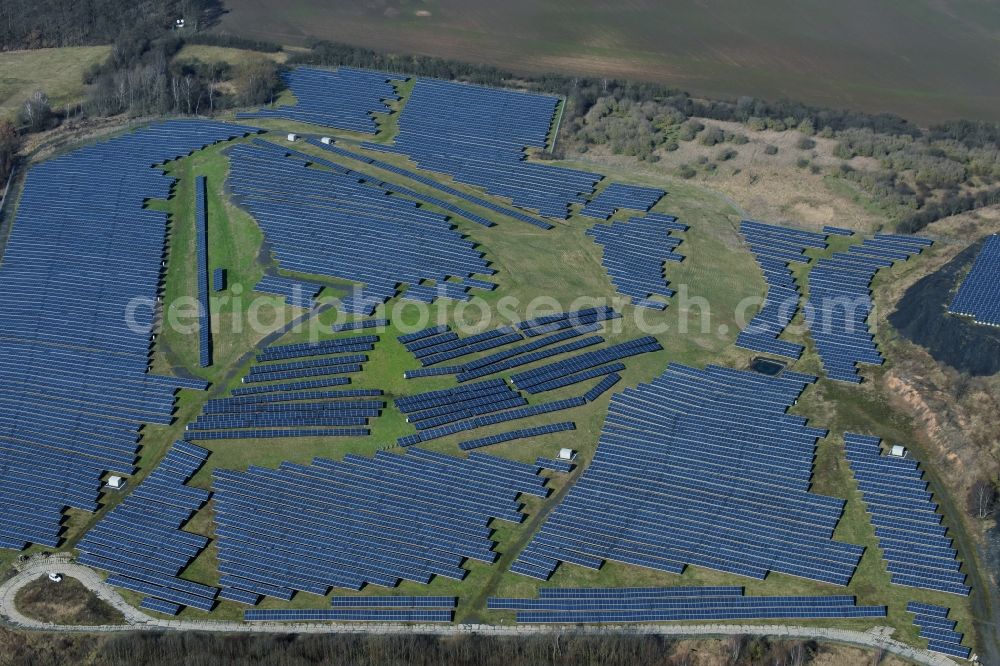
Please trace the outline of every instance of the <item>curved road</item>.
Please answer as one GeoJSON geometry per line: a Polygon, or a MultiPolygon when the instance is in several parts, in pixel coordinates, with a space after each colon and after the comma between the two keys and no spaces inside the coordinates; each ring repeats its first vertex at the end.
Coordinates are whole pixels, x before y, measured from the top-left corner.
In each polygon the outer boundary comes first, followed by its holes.
{"type": "Polygon", "coordinates": [[[417,633],[439,635],[483,634],[496,635],[517,635],[563,633],[572,634],[605,634],[618,633],[655,634],[674,638],[711,637],[730,635],[766,636],[781,639],[818,640],[884,650],[925,666],[955,666],[955,662],[944,656],[921,650],[892,639],[887,628],[875,629],[866,632],[814,627],[775,625],[740,625],[716,624],[672,626],[668,625],[635,625],[611,628],[596,626],[549,626],[533,625],[499,626],[480,624],[449,625],[445,624],[412,625],[375,623],[362,625],[323,623],[298,623],[171,620],[151,617],[127,603],[113,588],[105,583],[98,572],[82,565],[70,563],[63,553],[44,560],[31,561],[23,565],[17,575],[0,584],[0,614],[8,625],[28,630],[90,632],[155,631],[190,631],[282,633],[417,633]],[[84,626],[57,625],[29,618],[20,613],[13,602],[17,592],[30,582],[53,570],[74,578],[122,613],[127,623],[120,625],[84,626]]]}

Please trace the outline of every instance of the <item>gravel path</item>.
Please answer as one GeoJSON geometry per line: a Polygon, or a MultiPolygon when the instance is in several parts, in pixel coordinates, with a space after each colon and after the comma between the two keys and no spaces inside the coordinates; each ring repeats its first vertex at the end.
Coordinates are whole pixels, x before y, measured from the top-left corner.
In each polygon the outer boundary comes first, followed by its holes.
{"type": "Polygon", "coordinates": [[[876,628],[866,632],[815,627],[776,625],[740,625],[726,624],[680,625],[657,624],[616,627],[587,626],[529,625],[502,626],[481,624],[439,624],[417,625],[372,623],[368,624],[300,623],[169,620],[150,616],[129,604],[93,569],[69,562],[67,554],[56,554],[44,560],[31,561],[23,565],[18,574],[0,584],[0,615],[7,624],[24,629],[45,631],[112,632],[153,630],[279,633],[415,633],[437,635],[483,634],[488,635],[524,635],[562,633],[573,634],[653,634],[675,638],[714,637],[733,635],[766,636],[781,639],[817,640],[885,650],[918,664],[929,666],[953,666],[957,663],[945,656],[918,649],[892,639],[889,628],[876,628]],[[63,626],[31,619],[20,613],[13,603],[17,592],[27,584],[53,570],[77,579],[98,596],[123,614],[126,624],[94,626],[63,626]]]}

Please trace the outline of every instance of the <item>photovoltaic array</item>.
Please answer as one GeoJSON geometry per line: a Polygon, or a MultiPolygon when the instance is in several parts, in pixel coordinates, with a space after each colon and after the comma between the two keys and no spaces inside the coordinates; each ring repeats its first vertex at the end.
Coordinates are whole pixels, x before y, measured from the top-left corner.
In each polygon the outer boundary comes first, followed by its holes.
{"type": "Polygon", "coordinates": [[[21,549],[28,543],[59,546],[62,511],[67,507],[95,511],[103,472],[133,473],[141,424],[171,422],[177,388],[205,389],[205,382],[148,374],[154,311],[165,255],[167,214],[144,207],[146,199],[167,199],[175,179],[150,166],[181,157],[205,146],[256,131],[251,128],[207,121],[171,121],[159,123],[76,150],[32,167],[27,173],[13,226],[0,267],[0,317],[5,321],[0,337],[0,499],[6,511],[0,526],[0,547],[21,549]],[[135,326],[129,326],[127,313],[132,312],[135,326]],[[149,307],[129,308],[136,301],[149,307]]]}
{"type": "Polygon", "coordinates": [[[387,195],[387,191],[344,174],[342,168],[332,163],[321,168],[307,168],[306,164],[319,160],[261,141],[236,146],[230,151],[231,165],[228,183],[238,203],[248,210],[260,225],[282,269],[343,279],[365,285],[340,301],[338,307],[345,312],[370,315],[377,306],[395,295],[400,284],[415,286],[428,279],[442,283],[449,277],[468,278],[476,274],[488,275],[494,272],[472,242],[456,231],[446,217],[417,207],[415,202],[387,195]]]}
{"type": "Polygon", "coordinates": [[[390,109],[386,102],[400,99],[391,81],[405,79],[405,77],[379,72],[342,67],[336,70],[296,67],[283,75],[286,85],[295,94],[296,104],[262,109],[257,111],[236,113],[238,119],[275,118],[375,135],[378,129],[373,112],[389,113],[390,109]]]}
{"type": "Polygon", "coordinates": [[[202,507],[209,498],[209,491],[184,485],[209,456],[209,451],[179,440],[143,481],[118,505],[106,514],[78,543],[79,563],[109,572],[108,584],[145,594],[143,608],[174,615],[185,605],[207,611],[213,608],[218,589],[180,578],[180,574],[208,543],[208,538],[182,529],[193,513],[202,507]]]}
{"type": "Polygon", "coordinates": [[[968,596],[970,591],[951,539],[947,535],[947,528],[941,524],[942,517],[917,462],[911,458],[882,455],[879,437],[845,433],[845,443],[848,461],[859,487],[894,584],[968,596]]]}
{"type": "Polygon", "coordinates": [[[196,246],[199,311],[199,363],[202,368],[212,365],[211,335],[211,317],[209,299],[208,250],[208,220],[206,194],[206,178],[198,175],[195,179],[195,240],[196,246]]]}
{"type": "Polygon", "coordinates": [[[599,174],[525,161],[527,148],[545,149],[559,99],[552,96],[422,78],[416,81],[399,121],[399,132],[392,146],[370,143],[362,144],[367,149],[405,154],[422,168],[447,174],[460,182],[481,187],[491,194],[510,199],[516,206],[536,210],[544,216],[567,218],[570,203],[583,203],[601,178],[599,174]]]}
{"type": "Polygon", "coordinates": [[[457,602],[457,597],[429,596],[332,596],[331,601],[332,610],[273,610],[249,609],[244,612],[245,621],[312,621],[427,622],[451,622],[457,602]]]}
{"type": "Polygon", "coordinates": [[[247,439],[269,439],[281,437],[355,437],[370,435],[370,420],[379,416],[385,405],[380,389],[335,389],[351,383],[347,375],[360,372],[368,358],[366,352],[373,351],[378,335],[358,335],[316,342],[270,346],[257,355],[256,360],[230,397],[208,400],[199,417],[186,426],[186,437],[192,440],[247,439]]]}
{"type": "Polygon", "coordinates": [[[666,304],[650,298],[655,295],[669,298],[674,292],[669,287],[663,267],[667,261],[680,262],[684,257],[675,251],[682,239],[671,235],[673,231],[686,231],[689,227],[676,221],[676,217],[657,213],[650,213],[642,217],[636,217],[626,222],[619,221],[608,225],[596,225],[587,231],[587,235],[604,248],[602,262],[618,292],[631,297],[633,305],[658,310],[666,310],[666,304]]]}
{"type": "Polygon", "coordinates": [[[969,273],[963,281],[949,307],[949,311],[955,314],[971,316],[977,323],[995,326],[1000,326],[1000,235],[994,234],[987,238],[969,273]]]}
{"type": "Polygon", "coordinates": [[[950,608],[912,601],[907,604],[907,611],[915,615],[913,622],[920,630],[919,636],[928,640],[928,650],[965,659],[969,659],[971,652],[970,648],[962,646],[963,634],[954,630],[957,625],[956,621],[947,619],[950,612],[950,608]]]}
{"type": "Polygon", "coordinates": [[[616,183],[612,183],[587,203],[580,214],[589,217],[606,220],[619,210],[634,210],[647,212],[667,193],[657,188],[645,187],[616,183]]]}
{"type": "Polygon", "coordinates": [[[709,365],[704,371],[673,364],[656,381],[613,395],[597,451],[591,463],[511,567],[512,571],[546,581],[561,561],[598,570],[607,559],[680,574],[688,564],[761,579],[771,571],[842,585],[850,582],[864,548],[831,540],[844,507],[844,500],[809,493],[816,440],[827,433],[807,426],[803,418],[786,413],[812,378],[799,375],[768,376],[709,365]]]}
{"type": "MultiPolygon", "coordinates": [[[[406,178],[461,200],[523,222],[545,229],[551,229],[552,225],[532,217],[522,212],[467,193],[459,189],[446,185],[435,179],[401,167],[337,146],[323,143],[314,139],[308,139],[309,143],[338,155],[359,161],[406,178]]],[[[396,193],[426,201],[486,227],[494,226],[491,221],[474,214],[467,210],[413,191],[396,184],[385,182],[379,184],[396,193]]],[[[361,178],[374,179],[371,175],[357,172],[361,178]]]]}
{"type": "Polygon", "coordinates": [[[783,597],[745,596],[741,587],[667,587],[663,588],[541,588],[537,599],[489,597],[487,607],[493,610],[517,610],[516,618],[518,623],[616,623],[678,621],[712,621],[731,620],[848,618],[886,617],[886,606],[857,606],[855,596],[789,596],[783,597]]]}
{"type": "Polygon", "coordinates": [[[547,496],[546,479],[538,475],[536,467],[478,453],[462,459],[413,447],[404,455],[381,452],[370,458],[349,454],[341,461],[316,458],[310,466],[284,462],[276,471],[252,466],[245,472],[216,469],[213,480],[219,566],[221,585],[288,601],[296,590],[324,596],[333,588],[359,589],[366,584],[394,587],[402,580],[427,583],[437,576],[461,580],[468,574],[462,563],[470,559],[492,564],[498,557],[489,524],[494,519],[517,523],[523,521],[519,493],[547,496]]]}
{"type": "Polygon", "coordinates": [[[244,611],[244,621],[281,621],[304,622],[312,621],[363,622],[422,623],[450,623],[453,618],[453,610],[399,609],[392,609],[274,609],[270,610],[252,609],[244,611]]]}
{"type": "Polygon", "coordinates": [[[741,222],[740,230],[763,273],[767,287],[767,294],[759,312],[737,337],[736,346],[755,351],[796,359],[800,357],[804,349],[802,345],[778,339],[798,310],[800,294],[790,267],[792,263],[807,263],[811,260],[804,254],[807,248],[826,249],[826,235],[817,233],[745,220],[741,222]]]}
{"type": "Polygon", "coordinates": [[[866,239],[859,245],[852,245],[847,252],[834,253],[830,258],[819,260],[809,274],[809,296],[805,310],[806,322],[828,377],[833,380],[856,383],[862,382],[857,367],[859,363],[882,365],[883,358],[877,349],[867,321],[872,309],[871,282],[880,269],[892,266],[896,261],[905,260],[932,244],[932,240],[914,236],[883,234],[876,234],[874,238],[866,239]]]}

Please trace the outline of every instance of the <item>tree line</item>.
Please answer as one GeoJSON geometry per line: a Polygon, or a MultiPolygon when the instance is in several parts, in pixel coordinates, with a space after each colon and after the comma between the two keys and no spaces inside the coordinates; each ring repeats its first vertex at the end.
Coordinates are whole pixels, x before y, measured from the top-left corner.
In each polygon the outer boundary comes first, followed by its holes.
{"type": "MultiPolygon", "coordinates": [[[[562,96],[567,100],[561,132],[582,153],[591,145],[606,145],[615,153],[656,161],[659,150],[676,150],[680,141],[698,140],[709,146],[724,142],[746,143],[744,133],[725,133],[691,119],[700,118],[740,123],[750,130],[799,131],[804,135],[796,147],[807,151],[816,145],[809,137],[817,135],[838,140],[835,155],[844,162],[829,175],[851,181],[904,231],[915,232],[943,217],[997,203],[1000,175],[1000,123],[957,120],[922,129],[899,116],[820,107],[789,100],[765,100],[749,97],[727,100],[699,99],[673,87],[655,83],[553,74],[520,77],[500,68],[434,57],[395,54],[319,40],[309,50],[292,55],[290,64],[363,67],[412,75],[461,80],[485,85],[514,86],[562,96]],[[879,168],[855,169],[847,162],[857,156],[876,158],[879,168]]],[[[722,148],[716,158],[723,161],[734,155],[733,148],[722,148]]],[[[819,169],[803,156],[798,162],[818,173],[819,169]]],[[[772,145],[765,154],[777,152],[772,145]]]]}
{"type": "Polygon", "coordinates": [[[696,650],[664,637],[622,633],[509,636],[464,635],[455,636],[350,634],[223,634],[188,632],[145,632],[93,635],[16,632],[0,628],[0,643],[9,662],[37,666],[175,666],[208,666],[235,664],[250,666],[315,666],[323,664],[350,664],[356,666],[531,666],[546,664],[556,666],[603,665],[686,666],[701,662],[707,652],[716,656],[712,663],[729,666],[805,666],[814,662],[822,651],[813,641],[783,641],[737,636],[696,650]]]}
{"type": "MultiPolygon", "coordinates": [[[[1000,178],[1000,123],[957,120],[923,129],[898,116],[819,107],[790,100],[765,100],[749,97],[727,100],[700,99],[666,84],[546,73],[523,78],[501,68],[434,57],[391,53],[326,41],[318,41],[288,57],[288,65],[352,66],[489,85],[518,87],[562,96],[566,100],[561,133],[582,152],[590,145],[608,145],[613,152],[648,160],[658,159],[658,151],[676,150],[679,141],[701,140],[706,145],[746,142],[743,132],[718,139],[718,129],[691,119],[700,118],[740,123],[750,130],[799,130],[807,139],[814,134],[836,139],[841,168],[831,171],[832,176],[849,180],[903,230],[918,231],[939,218],[994,203],[1000,178]],[[857,156],[876,158],[879,168],[854,169],[847,162],[857,156]]],[[[83,0],[74,4],[56,0],[9,0],[0,6],[0,33],[3,47],[114,43],[110,57],[86,73],[86,99],[73,109],[53,110],[41,90],[24,103],[20,119],[24,131],[47,130],[64,117],[175,114],[210,115],[222,109],[270,103],[281,88],[280,67],[264,57],[236,66],[221,62],[204,62],[178,56],[184,43],[209,44],[265,52],[281,51],[278,44],[205,31],[222,12],[220,0],[83,0]],[[190,22],[183,36],[169,29],[175,16],[183,16],[190,22]]],[[[723,147],[716,158],[723,160],[734,154],[733,148],[723,147]]],[[[820,172],[805,156],[798,163],[820,172]]]]}

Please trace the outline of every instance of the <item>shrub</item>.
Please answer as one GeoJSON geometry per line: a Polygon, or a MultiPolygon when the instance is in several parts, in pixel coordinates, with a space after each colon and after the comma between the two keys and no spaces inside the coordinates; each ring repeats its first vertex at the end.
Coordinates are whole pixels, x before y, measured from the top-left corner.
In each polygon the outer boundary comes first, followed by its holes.
{"type": "Polygon", "coordinates": [[[667,151],[671,152],[675,151],[679,149],[679,144],[673,140],[669,140],[663,145],[663,149],[667,151]]]}
{"type": "Polygon", "coordinates": [[[808,137],[804,136],[797,140],[796,147],[801,150],[810,150],[816,147],[816,143],[814,140],[808,137]]]}
{"type": "Polygon", "coordinates": [[[685,179],[690,179],[696,176],[696,170],[689,165],[683,165],[678,168],[677,173],[678,176],[685,179]]]}
{"type": "Polygon", "coordinates": [[[764,149],[764,153],[768,155],[774,155],[778,153],[778,149],[776,145],[768,144],[764,149]]]}
{"type": "Polygon", "coordinates": [[[717,157],[718,161],[728,161],[738,156],[738,151],[734,150],[736,149],[729,148],[721,150],[717,157]]]}
{"type": "Polygon", "coordinates": [[[801,157],[797,159],[796,164],[799,168],[803,168],[808,167],[810,163],[808,159],[803,157],[801,157]]]}
{"type": "Polygon", "coordinates": [[[700,144],[711,147],[723,142],[725,139],[725,135],[722,130],[717,127],[710,127],[702,133],[700,140],[700,144]]]}

